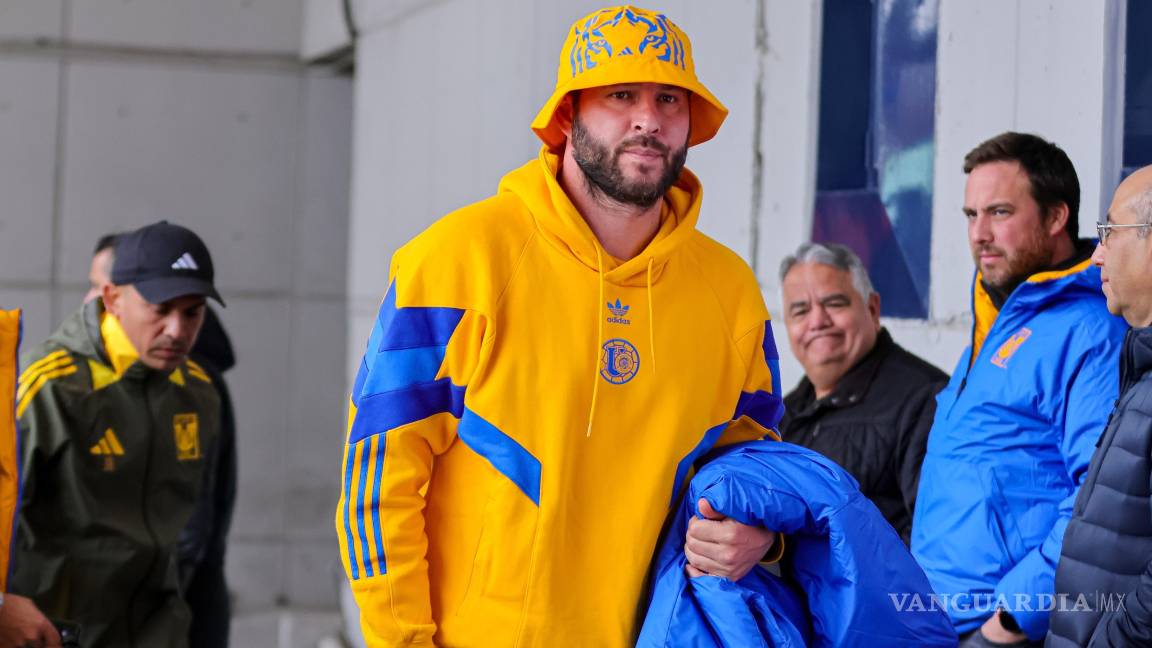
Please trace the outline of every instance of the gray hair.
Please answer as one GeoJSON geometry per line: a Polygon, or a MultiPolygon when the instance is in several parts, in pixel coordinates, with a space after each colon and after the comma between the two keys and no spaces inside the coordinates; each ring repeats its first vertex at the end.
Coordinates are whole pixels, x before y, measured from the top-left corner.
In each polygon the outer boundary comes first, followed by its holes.
{"type": "MultiPolygon", "coordinates": [[[[1129,201],[1128,206],[1137,217],[1139,223],[1148,224],[1152,224],[1152,187],[1141,192],[1129,201]]],[[[1149,228],[1141,228],[1138,232],[1138,238],[1146,238],[1148,235],[1149,228]]]]}
{"type": "Polygon", "coordinates": [[[867,272],[860,259],[852,250],[843,245],[831,243],[819,243],[809,242],[801,245],[794,254],[786,257],[781,263],[779,277],[782,284],[786,275],[798,263],[816,263],[830,266],[849,273],[853,286],[863,300],[867,301],[875,292],[867,272]]]}

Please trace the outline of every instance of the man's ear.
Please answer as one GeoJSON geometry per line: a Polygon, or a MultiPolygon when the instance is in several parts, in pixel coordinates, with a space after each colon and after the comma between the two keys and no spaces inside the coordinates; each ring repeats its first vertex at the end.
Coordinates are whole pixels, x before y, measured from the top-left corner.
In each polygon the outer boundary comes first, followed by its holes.
{"type": "Polygon", "coordinates": [[[567,93],[558,104],[554,114],[554,118],[558,126],[567,138],[571,139],[571,133],[575,112],[575,104],[574,93],[567,93]]]}
{"type": "Polygon", "coordinates": [[[119,316],[120,299],[122,294],[120,287],[109,282],[104,284],[101,290],[101,297],[106,311],[115,316],[119,316]]]}
{"type": "Polygon", "coordinates": [[[1067,203],[1060,202],[1047,210],[1045,226],[1050,236],[1055,236],[1066,229],[1070,213],[1067,203]]]}
{"type": "Polygon", "coordinates": [[[879,293],[873,291],[868,300],[868,310],[872,320],[877,330],[881,329],[880,328],[881,299],[879,293]]]}

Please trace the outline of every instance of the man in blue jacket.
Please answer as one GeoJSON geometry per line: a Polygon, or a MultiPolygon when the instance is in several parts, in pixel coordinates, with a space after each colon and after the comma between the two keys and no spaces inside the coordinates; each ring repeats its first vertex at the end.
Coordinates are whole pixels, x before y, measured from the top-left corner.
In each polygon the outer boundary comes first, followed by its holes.
{"type": "Polygon", "coordinates": [[[1149,486],[1152,481],[1152,284],[1148,276],[1152,253],[1152,166],[1132,173],[1117,189],[1105,220],[1098,225],[1099,243],[1092,261],[1100,268],[1109,311],[1122,316],[1133,327],[1126,338],[1120,363],[1120,395],[1077,498],[1073,518],[1067,528],[1055,580],[1057,596],[1047,645],[1053,648],[1077,646],[1108,647],[1144,646],[1152,644],[1152,502],[1149,486]]]}
{"type": "Polygon", "coordinates": [[[1036,136],[1009,132],[980,144],[965,157],[964,170],[968,176],[963,209],[976,270],[972,296],[974,322],[970,346],[963,353],[947,387],[941,392],[922,470],[911,546],[966,646],[1039,645],[1047,631],[1054,590],[1054,572],[1074,500],[1118,390],[1117,359],[1126,325],[1108,313],[1101,291],[1100,270],[1091,264],[1092,242],[1078,239],[1079,184],[1073,165],[1061,148],[1036,136]]]}

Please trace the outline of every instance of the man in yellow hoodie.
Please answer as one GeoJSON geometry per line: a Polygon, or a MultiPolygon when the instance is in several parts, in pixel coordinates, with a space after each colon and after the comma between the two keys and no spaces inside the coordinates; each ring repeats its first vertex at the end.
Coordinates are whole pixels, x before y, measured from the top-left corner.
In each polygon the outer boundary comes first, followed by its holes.
{"type": "MultiPolygon", "coordinates": [[[[495,196],[449,214],[394,254],[389,286],[353,389],[336,525],[343,562],[361,610],[362,623],[369,646],[418,645],[489,646],[632,645],[647,571],[666,516],[699,459],[716,447],[772,435],[782,413],[776,348],[756,278],[739,256],[695,230],[703,193],[698,179],[683,167],[688,147],[713,138],[728,111],[696,78],[688,36],[663,15],[632,7],[615,7],[591,13],[574,24],[561,51],[557,87],[531,126],[544,143],[539,157],[505,176],[495,196]]],[[[783,548],[772,531],[727,520],[703,502],[685,541],[690,573],[738,579],[761,559],[783,548]]]]}

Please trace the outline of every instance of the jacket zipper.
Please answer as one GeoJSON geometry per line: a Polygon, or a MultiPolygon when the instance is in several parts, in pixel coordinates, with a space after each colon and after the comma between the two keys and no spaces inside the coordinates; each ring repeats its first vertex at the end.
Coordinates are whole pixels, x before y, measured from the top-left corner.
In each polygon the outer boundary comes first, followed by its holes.
{"type": "Polygon", "coordinates": [[[150,420],[148,428],[147,452],[140,497],[141,507],[141,517],[151,543],[148,566],[142,578],[133,591],[128,604],[128,625],[129,639],[132,646],[136,647],[136,629],[134,625],[134,614],[136,603],[141,591],[149,579],[156,565],[158,540],[149,521],[148,510],[148,491],[156,432],[154,428],[154,418],[148,393],[150,376],[142,382],[145,411],[150,420]]]}

